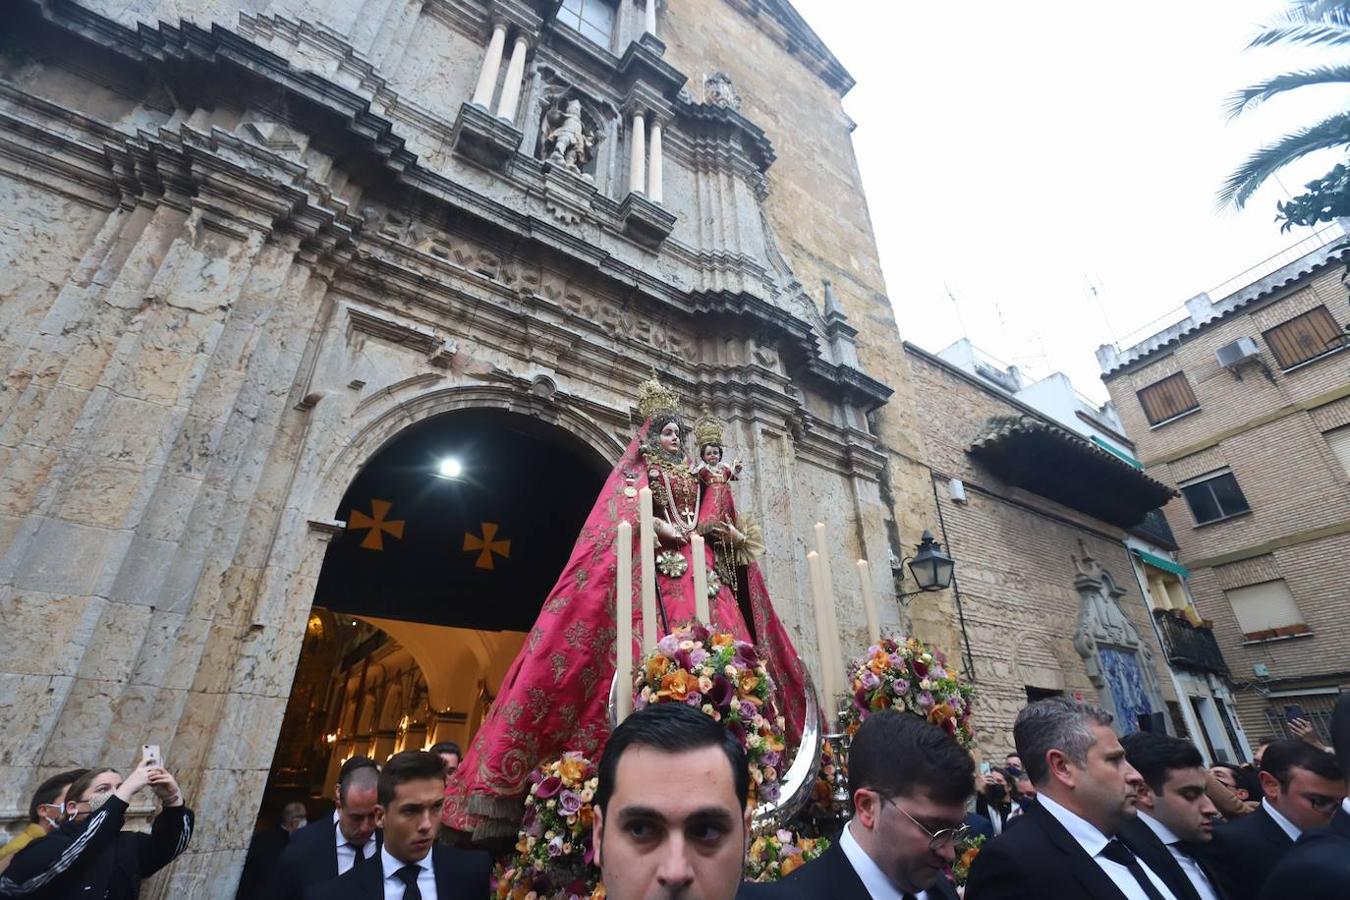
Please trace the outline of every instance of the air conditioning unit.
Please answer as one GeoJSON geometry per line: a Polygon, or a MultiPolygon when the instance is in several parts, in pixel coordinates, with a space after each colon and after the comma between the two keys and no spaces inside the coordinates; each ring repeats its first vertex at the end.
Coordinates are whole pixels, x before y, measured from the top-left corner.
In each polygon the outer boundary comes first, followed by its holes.
{"type": "Polygon", "coordinates": [[[1253,338],[1243,337],[1216,350],[1216,356],[1220,365],[1230,369],[1259,356],[1260,350],[1253,338]]]}

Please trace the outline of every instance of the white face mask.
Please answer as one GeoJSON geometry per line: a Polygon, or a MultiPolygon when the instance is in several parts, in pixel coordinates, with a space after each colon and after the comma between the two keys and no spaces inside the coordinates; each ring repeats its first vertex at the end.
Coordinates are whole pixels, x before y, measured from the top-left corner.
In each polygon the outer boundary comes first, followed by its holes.
{"type": "Polygon", "coordinates": [[[302,828],[303,828],[308,824],[307,819],[302,817],[296,820],[294,826],[293,831],[297,831],[302,828]]]}

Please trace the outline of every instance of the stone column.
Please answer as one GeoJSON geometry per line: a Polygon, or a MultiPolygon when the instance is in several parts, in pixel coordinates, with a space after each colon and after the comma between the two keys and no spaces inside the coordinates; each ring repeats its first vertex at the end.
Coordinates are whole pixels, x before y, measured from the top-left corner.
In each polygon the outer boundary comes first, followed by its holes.
{"type": "Polygon", "coordinates": [[[655,203],[661,203],[663,199],[662,185],[663,173],[662,146],[662,125],[659,119],[654,119],[651,125],[647,197],[655,203]]]}
{"type": "Polygon", "coordinates": [[[485,109],[489,108],[494,94],[506,36],[506,22],[494,22],[493,30],[471,102],[476,105],[485,109]]]}
{"type": "Polygon", "coordinates": [[[656,0],[645,0],[644,21],[644,31],[655,36],[657,31],[656,22],[656,0]]]}
{"type": "Polygon", "coordinates": [[[508,66],[497,113],[497,117],[513,123],[516,114],[524,73],[525,59],[528,49],[528,39],[522,34],[517,34],[508,66]]]}
{"type": "Polygon", "coordinates": [[[632,114],[630,157],[630,192],[640,194],[644,192],[645,173],[645,132],[646,128],[644,112],[636,109],[632,114]]]}

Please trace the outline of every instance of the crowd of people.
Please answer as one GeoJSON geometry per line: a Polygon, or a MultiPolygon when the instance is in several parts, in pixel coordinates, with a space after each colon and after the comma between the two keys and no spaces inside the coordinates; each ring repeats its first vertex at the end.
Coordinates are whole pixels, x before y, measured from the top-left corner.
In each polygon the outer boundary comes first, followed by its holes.
{"type": "MultiPolygon", "coordinates": [[[[846,768],[853,814],[829,850],[777,882],[755,884],[742,881],[750,830],[750,770],[741,743],[711,717],[683,704],[655,704],[632,715],[613,731],[598,764],[593,837],[594,854],[609,899],[801,900],[956,900],[959,890],[948,877],[957,854],[973,834],[985,835],[963,890],[966,900],[1121,898],[1128,900],[1282,900],[1350,897],[1350,694],[1344,694],[1333,712],[1331,749],[1298,738],[1262,744],[1254,766],[1206,765],[1199,749],[1184,739],[1147,731],[1117,737],[1109,712],[1058,697],[1030,703],[1017,717],[1013,734],[1016,749],[998,765],[980,765],[947,732],[912,715],[886,709],[868,716],[852,739],[846,768]]],[[[448,744],[393,755],[382,768],[366,756],[349,759],[338,774],[336,811],[309,823],[304,803],[287,803],[276,827],[255,833],[238,896],[251,900],[442,900],[491,896],[491,859],[486,852],[454,848],[440,840],[446,780],[460,763],[460,748],[448,744]]],[[[62,773],[40,784],[30,803],[30,825],[0,854],[0,896],[136,898],[141,880],[164,867],[187,847],[194,820],[174,779],[163,767],[143,761],[125,779],[109,768],[62,773]],[[148,788],[161,804],[148,833],[122,830],[130,803],[148,788]]]]}

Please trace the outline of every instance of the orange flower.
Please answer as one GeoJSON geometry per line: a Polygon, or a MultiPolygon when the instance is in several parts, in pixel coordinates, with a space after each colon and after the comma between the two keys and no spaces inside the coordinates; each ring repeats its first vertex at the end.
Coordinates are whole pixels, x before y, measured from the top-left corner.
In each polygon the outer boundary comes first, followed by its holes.
{"type": "Polygon", "coordinates": [[[594,816],[592,806],[588,805],[583,805],[577,814],[578,818],[578,825],[583,829],[589,829],[592,825],[594,816]]]}
{"type": "Polygon", "coordinates": [[[780,871],[782,876],[785,877],[805,864],[802,855],[786,856],[780,863],[780,871]]]}
{"type": "Polygon", "coordinates": [[[891,700],[889,696],[878,692],[872,699],[870,705],[873,710],[881,710],[891,707],[891,700]]]}
{"type": "Polygon", "coordinates": [[[979,847],[973,847],[966,850],[961,857],[960,864],[968,870],[975,860],[979,852],[979,847]]]}
{"type": "Polygon", "coordinates": [[[740,692],[744,695],[751,695],[755,689],[759,684],[759,679],[755,674],[747,672],[741,675],[739,685],[740,692]]]}
{"type": "Polygon", "coordinates": [[[939,724],[948,719],[954,718],[955,714],[952,710],[946,703],[938,704],[931,708],[928,714],[928,721],[934,724],[939,724]]]}
{"type": "Polygon", "coordinates": [[[566,783],[574,784],[580,781],[584,773],[584,767],[579,759],[564,757],[559,764],[559,774],[566,783]]]}
{"type": "Polygon", "coordinates": [[[685,670],[678,670],[662,677],[660,690],[657,696],[683,702],[690,691],[697,688],[697,678],[685,670]]]}
{"type": "Polygon", "coordinates": [[[879,649],[868,661],[867,666],[872,672],[879,675],[885,671],[889,666],[889,655],[879,649]]]}
{"type": "Polygon", "coordinates": [[[731,646],[734,642],[734,636],[728,633],[714,634],[711,639],[711,647],[716,648],[731,646]]]}
{"type": "Polygon", "coordinates": [[[661,655],[656,655],[647,659],[645,669],[647,681],[655,681],[660,679],[669,669],[669,660],[665,657],[661,655]]]}

